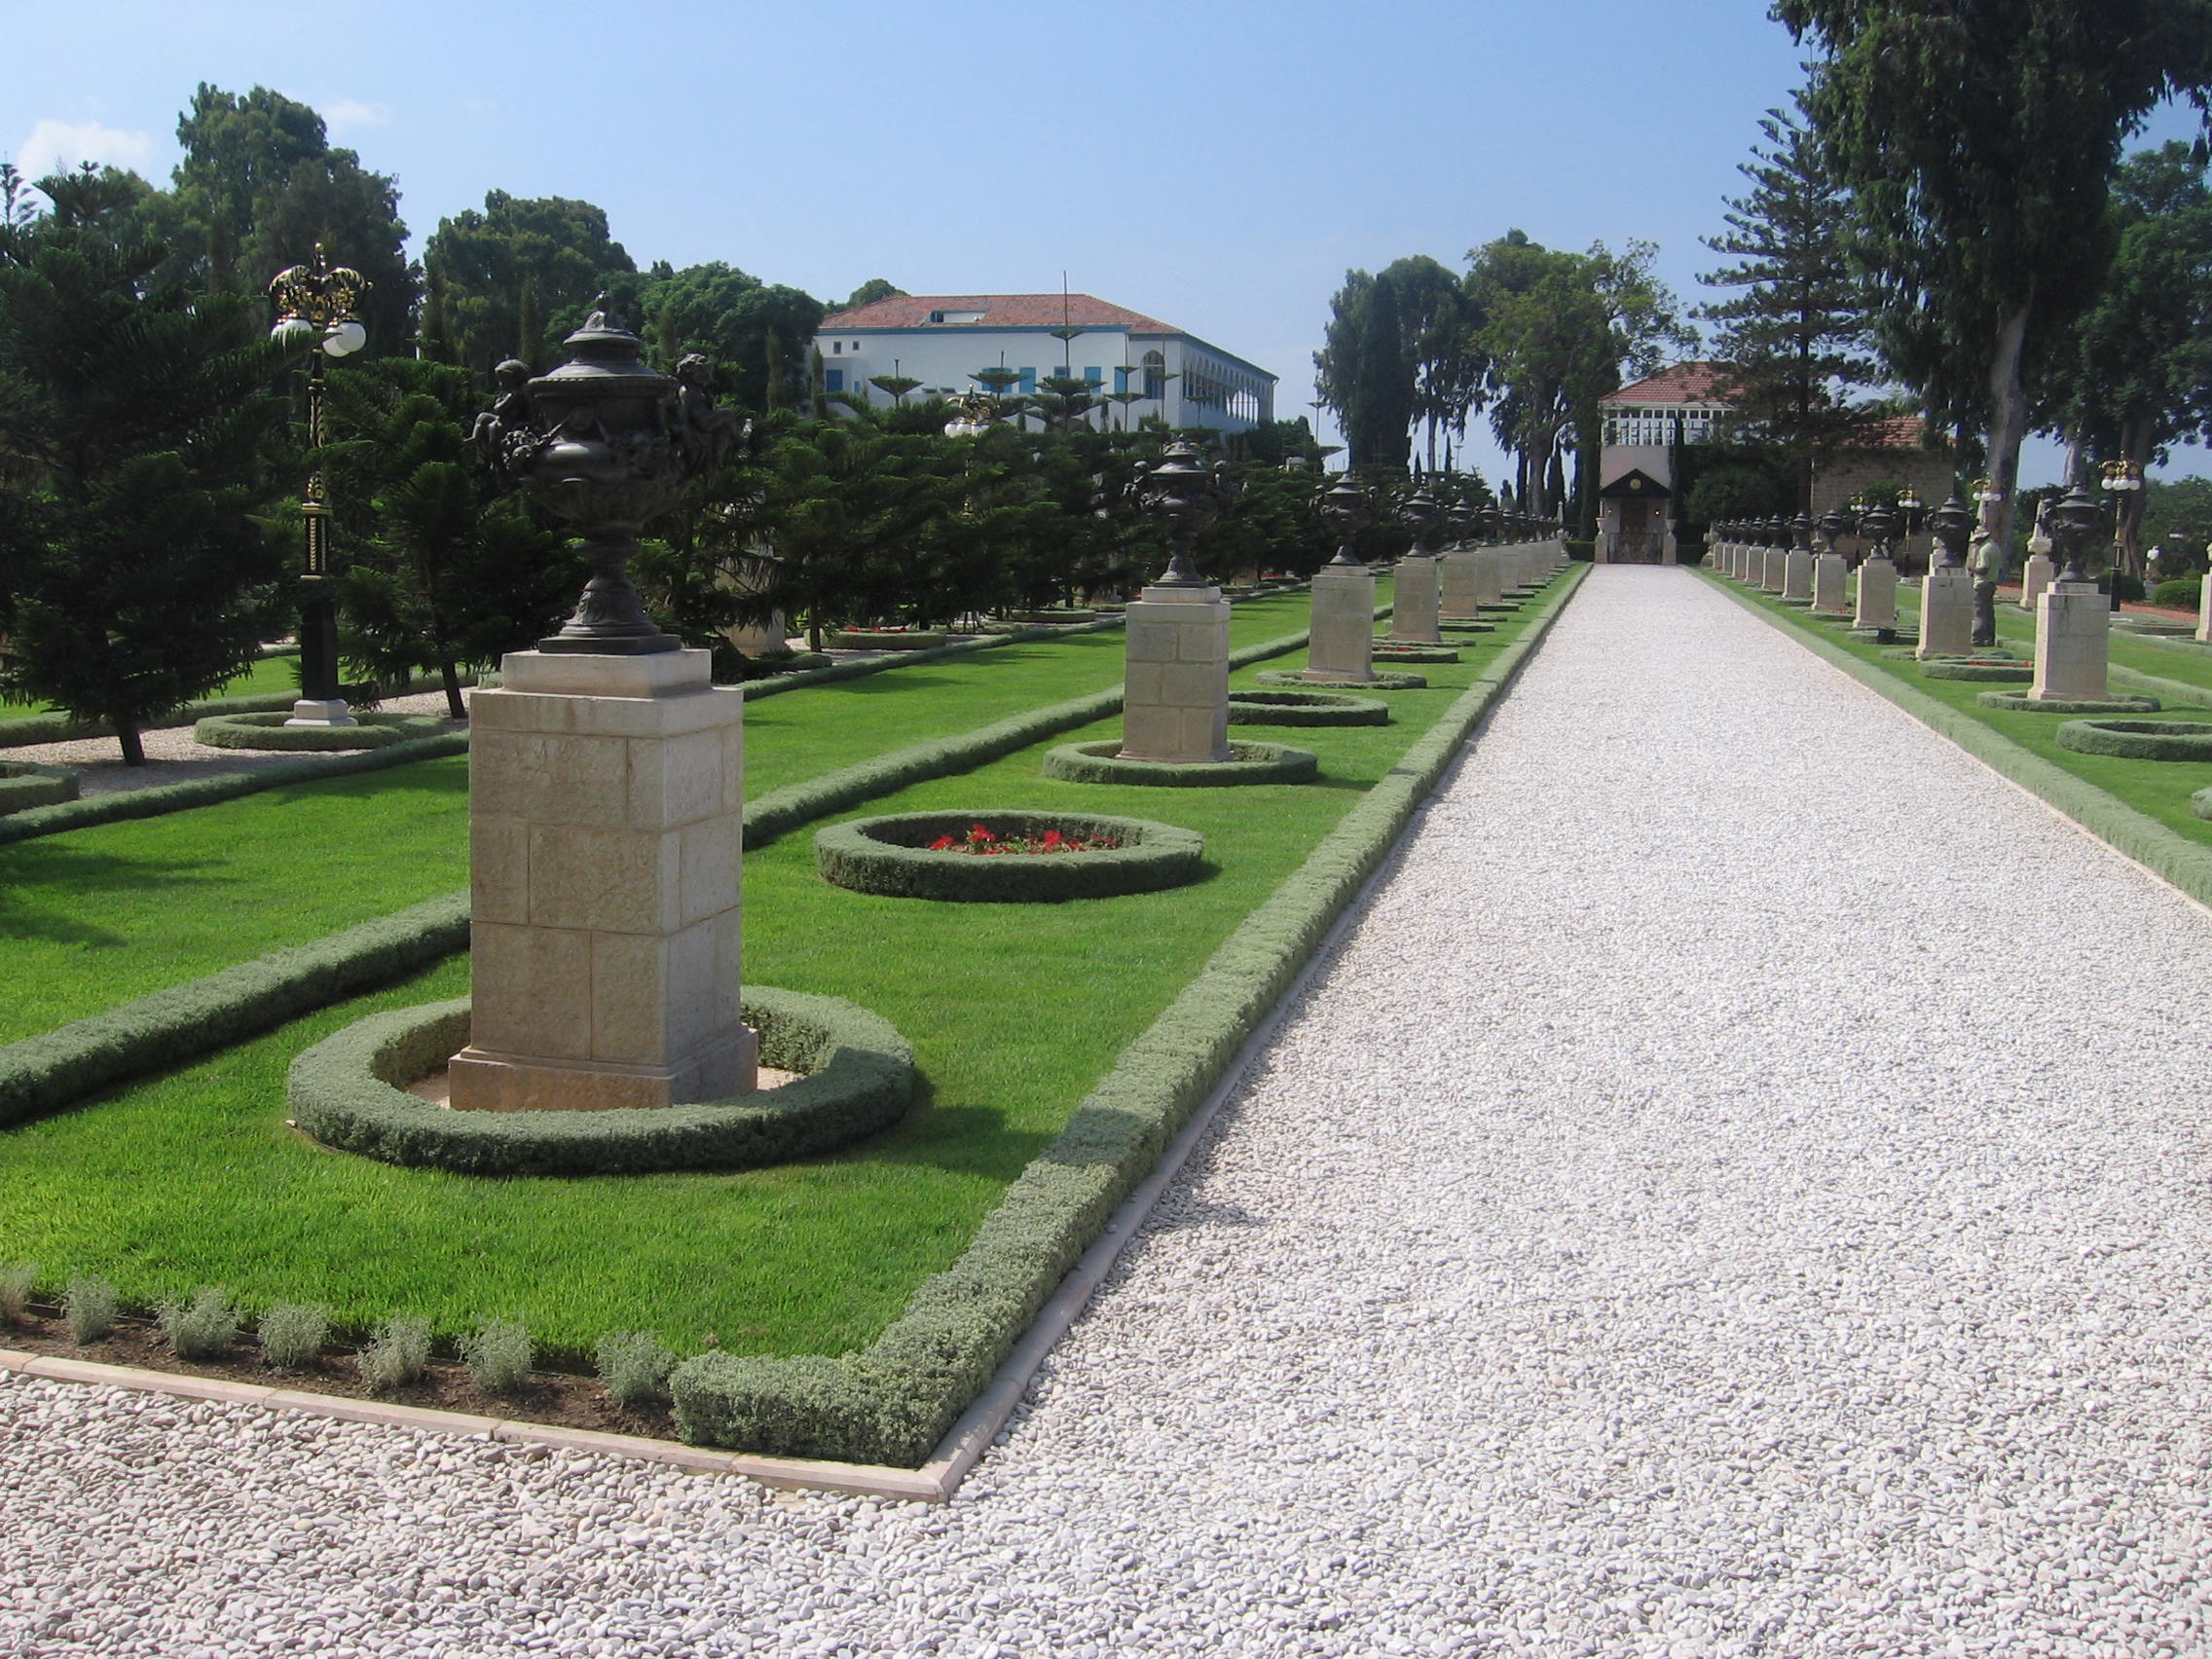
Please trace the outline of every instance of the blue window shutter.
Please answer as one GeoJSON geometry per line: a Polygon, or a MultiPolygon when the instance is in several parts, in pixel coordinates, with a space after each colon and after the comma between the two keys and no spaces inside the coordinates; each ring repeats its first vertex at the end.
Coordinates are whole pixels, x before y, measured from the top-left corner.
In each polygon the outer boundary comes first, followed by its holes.
{"type": "Polygon", "coordinates": [[[1018,389],[1022,394],[1034,393],[1036,389],[1037,370],[1032,366],[1025,366],[1019,369],[1020,379],[1018,389]]]}
{"type": "Polygon", "coordinates": [[[1095,366],[1085,367],[1083,374],[1084,379],[1093,387],[1102,385],[1104,377],[1102,368],[1095,366]]]}
{"type": "Polygon", "coordinates": [[[1126,367],[1117,367],[1114,372],[1114,390],[1118,393],[1127,393],[1130,374],[1130,370],[1126,367]]]}
{"type": "Polygon", "coordinates": [[[844,390],[844,371],[838,367],[826,370],[825,381],[825,389],[830,392],[840,392],[844,390]]]}

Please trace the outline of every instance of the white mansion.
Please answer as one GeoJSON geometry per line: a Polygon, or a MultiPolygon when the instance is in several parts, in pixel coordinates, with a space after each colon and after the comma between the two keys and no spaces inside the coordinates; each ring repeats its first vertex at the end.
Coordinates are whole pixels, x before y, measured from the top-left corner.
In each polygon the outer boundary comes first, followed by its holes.
{"type": "Polygon", "coordinates": [[[977,371],[1008,370],[1010,393],[1036,391],[1039,380],[1065,372],[1126,399],[1104,405],[1092,421],[1131,425],[1149,416],[1174,426],[1208,426],[1235,433],[1272,419],[1276,376],[1167,323],[1085,294],[1039,294],[892,297],[826,316],[814,343],[824,365],[825,390],[853,393],[879,404],[893,401],[872,380],[891,377],[919,381],[916,396],[974,393],[977,371]]]}

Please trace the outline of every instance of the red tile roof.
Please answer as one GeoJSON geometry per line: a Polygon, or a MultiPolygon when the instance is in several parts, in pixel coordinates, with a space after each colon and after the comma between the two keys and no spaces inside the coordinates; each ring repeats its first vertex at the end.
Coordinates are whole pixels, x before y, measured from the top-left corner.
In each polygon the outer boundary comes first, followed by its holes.
{"type": "Polygon", "coordinates": [[[1924,418],[1913,414],[1883,418],[1869,423],[1855,435],[1852,441],[1852,448],[1874,449],[1897,448],[1920,448],[1924,445],[1928,424],[1924,418]]]}
{"type": "Polygon", "coordinates": [[[945,327],[1010,327],[1051,328],[1066,325],[1088,328],[1125,328],[1138,333],[1175,334],[1183,332],[1160,320],[1083,293],[929,296],[895,296],[824,317],[823,332],[856,329],[945,327]],[[961,324],[931,324],[931,313],[983,312],[980,322],[961,324]]]}
{"type": "Polygon", "coordinates": [[[1726,371],[1719,365],[1707,362],[1684,362],[1601,397],[1600,403],[1655,403],[1726,402],[1726,371]]]}

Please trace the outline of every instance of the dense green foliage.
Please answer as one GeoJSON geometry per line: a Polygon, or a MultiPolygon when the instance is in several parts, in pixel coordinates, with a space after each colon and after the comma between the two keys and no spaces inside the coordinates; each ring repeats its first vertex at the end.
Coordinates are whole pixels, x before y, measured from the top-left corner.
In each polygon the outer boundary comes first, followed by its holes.
{"type": "Polygon", "coordinates": [[[549,321],[555,313],[578,314],[614,274],[635,272],[634,260],[611,237],[606,212],[589,203],[560,198],[519,199],[502,190],[491,190],[482,210],[466,209],[442,221],[424,245],[425,301],[422,331],[425,354],[463,365],[486,378],[497,361],[515,356],[543,372],[560,360],[549,321]]]}
{"type": "Polygon", "coordinates": [[[1216,762],[1166,762],[1122,757],[1119,739],[1058,746],[1046,753],[1041,766],[1044,776],[1066,782],[1150,788],[1198,789],[1308,783],[1319,776],[1319,758],[1312,751],[1258,742],[1232,742],[1230,759],[1216,762]]]}

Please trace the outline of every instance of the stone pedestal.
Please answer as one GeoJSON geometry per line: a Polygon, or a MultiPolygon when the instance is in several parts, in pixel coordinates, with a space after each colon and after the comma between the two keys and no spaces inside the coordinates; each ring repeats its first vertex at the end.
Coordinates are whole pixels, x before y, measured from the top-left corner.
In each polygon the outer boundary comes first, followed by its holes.
{"type": "Polygon", "coordinates": [[[502,660],[503,686],[475,692],[471,705],[472,1043],[451,1061],[455,1109],[521,1110],[642,1108],[729,1097],[756,1087],[756,1040],[739,1011],[743,700],[736,688],[713,688],[704,649],[633,656],[515,652],[502,660]]]}
{"type": "Polygon", "coordinates": [[[1973,618],[1973,576],[1965,567],[1937,567],[1931,570],[1922,583],[1920,638],[1915,653],[1921,659],[1939,654],[1960,655],[1971,654],[1973,618]]]}
{"type": "Polygon", "coordinates": [[[1784,598],[1810,601],[1813,596],[1813,573],[1814,556],[1810,548],[1791,548],[1786,552],[1784,562],[1784,580],[1782,592],[1784,598]]]}
{"type": "Polygon", "coordinates": [[[350,714],[348,704],[342,699],[301,699],[294,703],[291,714],[284,723],[288,727],[339,728],[354,726],[358,723],[350,714]]]}
{"type": "Polygon", "coordinates": [[[2054,582],[2040,596],[2037,607],[2036,658],[2030,695],[2037,698],[2096,699],[2108,698],[2108,651],[2111,609],[2109,596],[2099,593],[2093,583],[2054,582]]]}
{"type": "Polygon", "coordinates": [[[2031,554],[2024,563],[2022,570],[2022,608],[2034,613],[2041,595],[2048,589],[2054,579],[2056,568],[2053,561],[2046,554],[2031,554]]]}
{"type": "Polygon", "coordinates": [[[2200,591],[2200,614],[2194,636],[2200,642],[2212,643],[2212,572],[2208,572],[2201,582],[2200,591]]]}
{"type": "Polygon", "coordinates": [[[1232,757],[1227,735],[1227,682],[1229,669],[1231,607],[1215,587],[1148,586],[1126,609],[1126,652],[1124,745],[1120,757],[1165,762],[1220,761],[1232,757]]]}
{"type": "Polygon", "coordinates": [[[1833,552],[1825,552],[1815,556],[1813,571],[1813,611],[1840,615],[1850,611],[1847,581],[1848,568],[1844,556],[1833,552]]]}
{"type": "Polygon", "coordinates": [[[1317,682],[1369,680],[1373,678],[1373,621],[1375,583],[1373,572],[1363,566],[1325,565],[1313,577],[1309,664],[1301,679],[1317,682]]]}
{"type": "Polygon", "coordinates": [[[1887,558],[1870,557],[1862,564],[1859,571],[1857,603],[1854,617],[1855,626],[1862,628],[1883,628],[1896,626],[1896,601],[1898,574],[1895,564],[1887,558]]]}
{"type": "Polygon", "coordinates": [[[1447,553],[1438,558],[1439,616],[1456,620],[1478,620],[1483,604],[1497,604],[1498,586],[1492,549],[1464,548],[1447,553]]]}
{"type": "Polygon", "coordinates": [[[1392,641],[1411,644],[1441,644],[1439,561],[1432,557],[1407,555],[1396,566],[1393,593],[1393,618],[1389,637],[1392,641]]]}
{"type": "Polygon", "coordinates": [[[1788,550],[1777,547],[1766,547],[1759,550],[1757,557],[1760,561],[1758,584],[1763,591],[1780,594],[1784,586],[1788,550]]]}
{"type": "Polygon", "coordinates": [[[724,630],[724,637],[733,647],[751,657],[781,654],[791,650],[788,620],[782,611],[776,611],[765,622],[756,624],[734,624],[724,630]]]}

